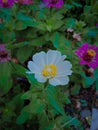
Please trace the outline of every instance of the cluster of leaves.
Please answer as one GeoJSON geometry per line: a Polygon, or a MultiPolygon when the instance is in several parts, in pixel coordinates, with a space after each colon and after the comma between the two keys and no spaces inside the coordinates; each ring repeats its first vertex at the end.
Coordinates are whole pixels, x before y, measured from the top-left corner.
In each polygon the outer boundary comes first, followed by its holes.
{"type": "Polygon", "coordinates": [[[98,23],[97,16],[98,18],[98,1],[86,0],[81,2],[81,0],[66,0],[64,6],[60,9],[52,8],[48,8],[44,7],[40,1],[36,1],[34,5],[22,5],[16,4],[11,8],[0,8],[0,18],[2,21],[0,24],[0,43],[4,43],[11,52],[12,61],[5,63],[0,63],[0,107],[0,129],[4,129],[8,130],[20,128],[22,130],[26,129],[43,130],[71,130],[76,129],[82,130],[84,129],[82,124],[78,117],[74,115],[71,115],[65,111],[64,106],[72,103],[70,99],[70,95],[75,95],[79,94],[80,88],[86,88],[91,87],[91,85],[95,83],[96,90],[98,87],[98,68],[94,72],[94,76],[92,77],[85,75],[84,67],[79,65],[79,59],[74,53],[78,46],[79,46],[83,43],[87,42],[98,45],[98,27],[96,27],[96,23],[98,23]],[[67,55],[67,59],[71,61],[73,73],[70,77],[70,82],[67,86],[63,86],[54,87],[48,85],[45,89],[43,84],[37,82],[33,75],[26,75],[27,65],[28,60],[32,58],[32,55],[43,50],[46,51],[50,49],[58,50],[63,54],[67,55]],[[80,34],[83,40],[79,42],[72,37],[73,33],[68,33],[66,29],[71,28],[77,33],[81,33],[80,34]],[[71,88],[71,91],[68,90],[71,88]]]}

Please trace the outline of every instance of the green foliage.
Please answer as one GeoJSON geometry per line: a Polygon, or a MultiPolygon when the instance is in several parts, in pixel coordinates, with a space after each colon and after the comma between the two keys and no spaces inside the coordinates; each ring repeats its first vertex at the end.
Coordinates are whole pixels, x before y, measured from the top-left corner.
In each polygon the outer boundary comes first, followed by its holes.
{"type": "MultiPolygon", "coordinates": [[[[35,4],[28,5],[24,5],[17,3],[11,8],[0,8],[0,44],[5,44],[7,48],[11,53],[11,61],[5,62],[0,62],[0,130],[15,130],[19,129],[22,130],[27,129],[38,130],[72,130],[75,128],[79,130],[85,130],[84,125],[80,119],[79,112],[82,110],[74,110],[72,97],[79,96],[81,89],[93,88],[94,91],[98,91],[98,68],[94,70],[93,74],[87,75],[88,68],[84,65],[79,65],[80,59],[75,55],[75,51],[78,47],[87,42],[91,45],[96,44],[98,47],[98,1],[88,0],[81,2],[81,0],[64,0],[64,4],[62,8],[59,9],[55,8],[47,8],[46,5],[38,0],[33,3],[35,4]],[[72,74],[69,78],[70,80],[68,85],[64,86],[60,86],[55,87],[48,84],[39,83],[35,78],[34,74],[29,74],[27,68],[28,61],[32,59],[33,54],[42,51],[48,52],[46,51],[50,49],[60,51],[64,55],[66,55],[66,60],[70,61],[72,65],[72,74]],[[82,40],[80,41],[72,37],[74,33],[80,34],[82,40]],[[74,29],[71,33],[68,29],[74,29]],[[67,105],[68,110],[64,109],[67,105]],[[70,109],[72,110],[72,114],[70,114],[70,109]],[[86,67],[87,71],[84,71],[86,67]]],[[[85,107],[88,105],[87,101],[83,99],[77,100],[85,107]]],[[[0,58],[3,56],[0,52],[0,58]]]]}
{"type": "Polygon", "coordinates": [[[64,109],[62,109],[62,106],[61,108],[60,103],[57,102],[55,98],[57,97],[55,97],[56,95],[55,88],[52,87],[54,86],[49,86],[47,89],[47,96],[49,97],[47,97],[49,101],[49,102],[60,114],[64,115],[64,109]]]}
{"type": "Polygon", "coordinates": [[[11,67],[10,63],[0,63],[0,96],[3,96],[5,94],[11,89],[12,85],[11,71],[12,68],[11,67]]]}

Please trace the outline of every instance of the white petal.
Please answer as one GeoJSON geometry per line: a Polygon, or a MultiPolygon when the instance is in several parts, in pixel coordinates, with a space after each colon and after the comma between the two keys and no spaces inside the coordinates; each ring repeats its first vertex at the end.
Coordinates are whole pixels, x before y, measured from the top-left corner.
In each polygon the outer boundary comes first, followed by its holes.
{"type": "Polygon", "coordinates": [[[54,79],[49,79],[49,84],[53,85],[54,86],[60,85],[60,81],[58,79],[52,78],[54,79]]]}
{"type": "Polygon", "coordinates": [[[42,74],[35,74],[35,77],[38,81],[43,83],[46,82],[47,79],[45,77],[44,78],[42,74]]]}
{"type": "Polygon", "coordinates": [[[59,62],[57,65],[58,71],[58,75],[71,75],[72,73],[72,69],[71,71],[72,65],[69,61],[62,61],[64,62],[59,62]]]}
{"type": "Polygon", "coordinates": [[[41,69],[38,65],[37,67],[37,63],[36,65],[33,61],[29,61],[28,63],[28,67],[31,72],[34,73],[41,73],[41,69]]]}
{"type": "Polygon", "coordinates": [[[62,62],[66,57],[66,55],[63,55],[62,58],[62,62]]]}
{"type": "Polygon", "coordinates": [[[47,53],[47,64],[56,64],[56,62],[59,62],[57,61],[61,59],[61,53],[59,51],[53,50],[49,50],[47,53]]]}
{"type": "Polygon", "coordinates": [[[33,61],[34,61],[36,65],[40,66],[42,69],[46,64],[46,53],[42,51],[43,52],[37,53],[33,56],[33,61]]]}
{"type": "Polygon", "coordinates": [[[68,84],[69,80],[68,76],[64,76],[66,77],[54,78],[49,80],[49,83],[54,86],[60,85],[64,85],[68,84]]]}

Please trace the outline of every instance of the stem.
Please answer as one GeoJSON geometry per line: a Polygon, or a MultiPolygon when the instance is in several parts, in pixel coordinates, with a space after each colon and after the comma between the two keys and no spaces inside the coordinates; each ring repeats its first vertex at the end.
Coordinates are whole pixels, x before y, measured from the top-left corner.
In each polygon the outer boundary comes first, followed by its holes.
{"type": "Polygon", "coordinates": [[[44,85],[44,89],[47,87],[49,80],[48,78],[44,85]]]}
{"type": "Polygon", "coordinates": [[[67,39],[69,39],[70,33],[68,31],[67,35],[67,39]]]}

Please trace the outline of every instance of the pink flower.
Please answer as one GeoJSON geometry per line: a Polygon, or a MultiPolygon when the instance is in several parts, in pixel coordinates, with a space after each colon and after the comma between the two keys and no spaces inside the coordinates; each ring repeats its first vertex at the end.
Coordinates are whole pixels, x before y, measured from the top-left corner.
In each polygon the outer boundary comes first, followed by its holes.
{"type": "Polygon", "coordinates": [[[68,28],[67,31],[68,32],[72,32],[75,31],[71,28],[68,28]]]}
{"type": "Polygon", "coordinates": [[[32,1],[34,0],[16,0],[17,3],[23,4],[27,4],[27,5],[35,3],[32,1]]]}
{"type": "Polygon", "coordinates": [[[73,38],[77,40],[77,41],[81,41],[82,39],[80,35],[81,34],[74,33],[73,36],[73,38]]]}
{"type": "Polygon", "coordinates": [[[47,5],[45,6],[50,7],[61,8],[62,7],[64,3],[63,0],[43,0],[43,2],[47,5]]]}
{"type": "Polygon", "coordinates": [[[0,8],[10,8],[14,5],[14,1],[16,0],[0,0],[0,8]]]}
{"type": "Polygon", "coordinates": [[[6,62],[10,60],[11,60],[10,53],[7,49],[6,49],[4,44],[0,44],[0,62],[6,62]]]}
{"type": "Polygon", "coordinates": [[[95,45],[90,45],[87,43],[83,44],[80,48],[79,46],[78,50],[75,51],[75,54],[81,59],[80,64],[82,65],[86,65],[94,69],[98,67],[98,47],[95,45]]]}

